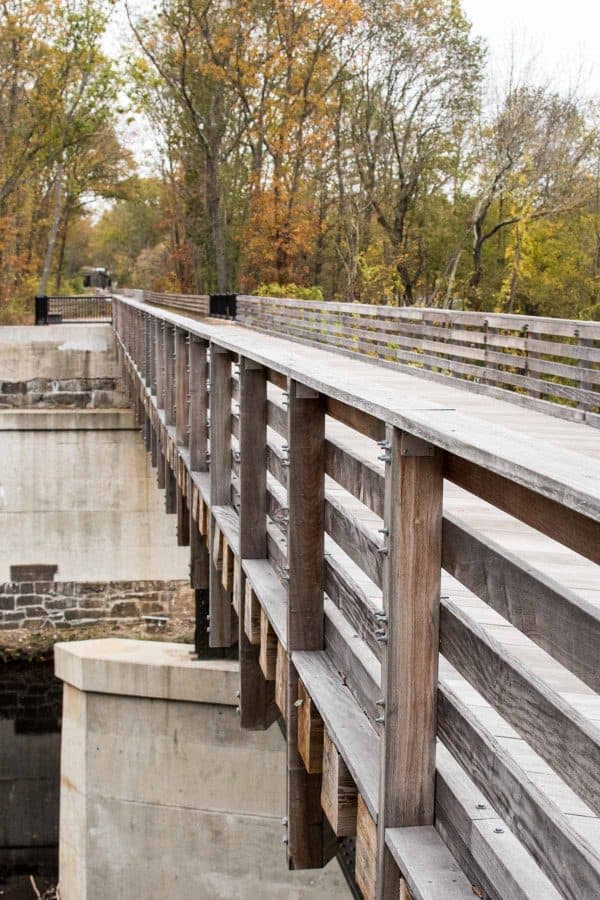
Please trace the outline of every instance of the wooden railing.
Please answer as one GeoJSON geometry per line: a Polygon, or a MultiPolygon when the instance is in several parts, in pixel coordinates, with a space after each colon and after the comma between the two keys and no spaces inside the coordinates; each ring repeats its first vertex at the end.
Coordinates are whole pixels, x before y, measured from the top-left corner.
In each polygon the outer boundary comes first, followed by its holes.
{"type": "Polygon", "coordinates": [[[209,316],[209,295],[199,295],[157,292],[138,289],[121,289],[120,292],[123,296],[127,296],[142,302],[183,311],[201,316],[209,316]]]}
{"type": "Polygon", "coordinates": [[[444,494],[459,487],[495,514],[525,523],[536,540],[548,539],[549,556],[570,549],[597,574],[600,561],[600,465],[584,456],[552,452],[507,433],[504,437],[449,410],[393,406],[377,395],[377,368],[358,361],[328,367],[329,354],[285,357],[281,342],[246,329],[213,326],[117,296],[113,316],[128,388],[169,512],[177,515],[179,541],[191,547],[191,580],[210,616],[197,624],[213,648],[239,645],[241,727],[264,730],[280,715],[286,720],[288,791],[284,838],[292,868],[321,867],[335,854],[340,838],[356,839],[356,881],[365,898],[473,898],[600,898],[600,663],[599,607],[532,565],[526,548],[511,552],[444,506],[444,494]],[[567,696],[556,687],[563,672],[571,679],[567,696]]]}
{"type": "Polygon", "coordinates": [[[560,404],[563,416],[600,424],[600,322],[595,322],[512,315],[356,304],[238,296],[238,321],[255,329],[290,337],[314,345],[321,345],[363,358],[376,359],[395,366],[416,368],[427,377],[453,377],[470,381],[469,387],[500,396],[510,390],[516,399],[525,397],[560,404]]]}

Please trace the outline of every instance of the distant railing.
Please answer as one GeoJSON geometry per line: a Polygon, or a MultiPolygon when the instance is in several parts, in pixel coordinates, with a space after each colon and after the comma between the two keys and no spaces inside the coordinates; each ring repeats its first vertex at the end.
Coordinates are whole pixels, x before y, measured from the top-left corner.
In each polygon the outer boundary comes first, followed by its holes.
{"type": "Polygon", "coordinates": [[[197,295],[187,294],[165,293],[136,289],[122,289],[118,292],[137,301],[143,302],[183,311],[202,316],[208,316],[210,313],[210,299],[209,295],[197,295]]]}
{"type": "Polygon", "coordinates": [[[35,301],[35,325],[45,325],[67,323],[102,322],[112,322],[112,297],[103,295],[97,296],[83,296],[36,296],[35,301]]]}
{"type": "Polygon", "coordinates": [[[417,368],[424,377],[445,380],[448,376],[468,381],[470,389],[507,398],[506,391],[512,392],[514,401],[521,397],[556,404],[564,416],[600,425],[600,322],[477,312],[382,306],[246,296],[237,296],[237,322],[271,334],[276,333],[307,344],[324,345],[338,352],[376,361],[398,368],[417,368]]]}

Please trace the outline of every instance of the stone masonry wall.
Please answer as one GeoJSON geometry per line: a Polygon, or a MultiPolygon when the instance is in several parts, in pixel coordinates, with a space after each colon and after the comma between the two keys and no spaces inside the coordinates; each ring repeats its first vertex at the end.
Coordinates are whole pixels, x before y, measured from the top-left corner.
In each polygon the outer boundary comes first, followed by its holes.
{"type": "Polygon", "coordinates": [[[111,377],[87,378],[72,378],[55,380],[47,378],[34,378],[24,381],[0,381],[0,409],[102,409],[123,408],[129,405],[127,399],[123,393],[119,379],[111,377]]]}
{"type": "Polygon", "coordinates": [[[11,582],[0,584],[0,630],[51,626],[61,629],[99,622],[120,622],[136,620],[145,615],[169,614],[174,606],[184,601],[189,602],[190,587],[187,581],[137,581],[133,582],[11,582]]]}

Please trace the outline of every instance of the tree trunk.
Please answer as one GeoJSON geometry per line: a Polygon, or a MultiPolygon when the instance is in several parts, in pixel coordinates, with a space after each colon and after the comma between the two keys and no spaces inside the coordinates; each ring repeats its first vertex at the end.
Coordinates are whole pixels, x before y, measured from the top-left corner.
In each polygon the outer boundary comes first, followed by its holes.
{"type": "Polygon", "coordinates": [[[38,289],[38,296],[46,296],[53,257],[59,229],[61,213],[64,171],[64,165],[61,163],[58,168],[55,181],[52,214],[52,220],[40,283],[38,289]]]}
{"type": "Polygon", "coordinates": [[[70,214],[69,205],[67,201],[64,218],[64,222],[60,241],[59,252],[55,277],[55,293],[59,293],[62,280],[62,276],[67,239],[70,214]]]}
{"type": "Polygon", "coordinates": [[[206,166],[206,186],[207,208],[216,276],[218,293],[227,293],[229,289],[229,277],[224,219],[218,179],[218,166],[214,155],[208,155],[206,166]]]}

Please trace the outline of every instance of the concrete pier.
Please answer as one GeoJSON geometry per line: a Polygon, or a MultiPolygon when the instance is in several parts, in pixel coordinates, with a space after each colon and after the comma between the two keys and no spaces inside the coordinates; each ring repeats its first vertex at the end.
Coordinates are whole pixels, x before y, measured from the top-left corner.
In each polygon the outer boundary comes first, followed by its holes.
{"type": "Polygon", "coordinates": [[[283,841],[285,834],[285,743],[276,724],[268,732],[242,732],[235,708],[239,678],[237,661],[190,661],[190,646],[176,644],[111,639],[55,645],[56,674],[64,681],[60,834],[60,883],[62,900],[132,900],[141,896],[156,900],[217,900],[221,898],[326,898],[334,900],[351,896],[335,859],[324,870],[288,872],[283,841]]]}

